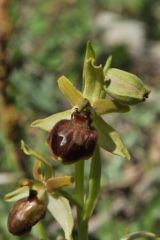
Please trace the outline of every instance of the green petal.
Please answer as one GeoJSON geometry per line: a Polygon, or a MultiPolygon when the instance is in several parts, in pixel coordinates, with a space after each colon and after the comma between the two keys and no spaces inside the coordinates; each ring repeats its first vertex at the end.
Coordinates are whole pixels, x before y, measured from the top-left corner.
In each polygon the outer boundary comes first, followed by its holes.
{"type": "Polygon", "coordinates": [[[130,110],[129,106],[125,105],[119,103],[114,100],[106,99],[98,99],[93,102],[93,106],[97,114],[101,115],[102,114],[110,113],[115,112],[128,112],[130,110]]]}
{"type": "Polygon", "coordinates": [[[44,177],[42,173],[41,174],[41,169],[42,165],[41,161],[37,160],[36,160],[33,167],[32,171],[33,173],[34,179],[39,181],[43,181],[44,177]]]}
{"type": "Polygon", "coordinates": [[[5,201],[11,202],[13,201],[17,201],[21,199],[29,196],[29,191],[30,191],[28,186],[23,186],[25,187],[21,187],[9,193],[4,196],[5,201]]]}
{"type": "MultiPolygon", "coordinates": [[[[40,154],[31,148],[26,144],[23,142],[25,141],[21,141],[21,148],[25,154],[33,157],[36,161],[35,165],[36,163],[37,165],[37,160],[46,167],[46,169],[44,177],[47,179],[53,176],[53,172],[51,166],[47,160],[40,154]]],[[[37,180],[41,179],[42,175],[42,173],[40,171],[40,166],[39,164],[36,166],[34,166],[33,171],[34,176],[36,176],[36,180],[37,180]],[[39,171],[39,176],[37,176],[38,173],[39,171]],[[38,170],[38,172],[36,171],[38,170]]]]}
{"type": "Polygon", "coordinates": [[[83,96],[81,92],[75,88],[73,84],[64,76],[63,76],[58,79],[58,84],[59,88],[66,98],[68,99],[72,106],[74,106],[78,104],[83,100],[83,96]]]}
{"type": "Polygon", "coordinates": [[[49,132],[50,131],[51,131],[54,125],[59,121],[63,119],[70,119],[71,114],[72,110],[70,108],[69,110],[62,112],[57,113],[50,116],[46,118],[41,119],[34,121],[31,125],[31,127],[36,127],[49,132]]]}
{"type": "Polygon", "coordinates": [[[74,224],[73,223],[73,218],[70,205],[68,200],[65,198],[56,194],[48,194],[48,209],[51,213],[55,219],[60,225],[64,231],[65,235],[65,239],[68,240],[72,240],[72,232],[74,224]]]}
{"type": "Polygon", "coordinates": [[[99,145],[106,150],[112,153],[128,159],[129,161],[130,159],[130,155],[121,138],[118,133],[100,117],[97,114],[95,117],[94,124],[98,132],[99,138],[99,145]]]}
{"type": "Polygon", "coordinates": [[[52,192],[57,189],[65,186],[69,186],[73,184],[74,180],[75,179],[71,176],[62,176],[58,177],[55,177],[48,179],[46,183],[46,187],[48,192],[52,192]]]}

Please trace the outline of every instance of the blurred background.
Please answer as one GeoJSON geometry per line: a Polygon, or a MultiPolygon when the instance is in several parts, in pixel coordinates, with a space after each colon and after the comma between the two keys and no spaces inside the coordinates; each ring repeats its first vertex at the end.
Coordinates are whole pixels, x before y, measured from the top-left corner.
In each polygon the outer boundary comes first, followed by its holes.
{"type": "MultiPolygon", "coordinates": [[[[103,164],[102,181],[102,190],[96,210],[90,222],[90,240],[116,240],[122,238],[125,234],[133,231],[146,230],[160,233],[160,124],[159,120],[160,114],[160,84],[160,0],[49,0],[0,0],[0,186],[0,240],[17,239],[39,239],[35,227],[29,235],[17,238],[9,234],[7,230],[7,217],[11,204],[4,202],[3,198],[4,194],[14,189],[17,185],[18,179],[22,177],[31,177],[31,169],[33,160],[25,156],[20,149],[20,140],[23,139],[31,146],[47,156],[49,152],[45,142],[47,135],[41,130],[30,128],[30,123],[36,119],[45,117],[56,112],[68,108],[69,104],[58,90],[56,81],[59,76],[66,75],[77,87],[81,88],[82,78],[82,70],[85,47],[88,39],[92,41],[97,54],[97,62],[104,64],[110,52],[113,56],[112,66],[129,71],[139,76],[151,89],[151,93],[147,102],[133,107],[129,113],[105,115],[105,119],[120,132],[133,158],[130,162],[102,151],[103,164]]],[[[48,239],[54,239],[62,232],[48,213],[42,223],[47,231],[48,239]]],[[[57,164],[56,167],[59,174],[72,174],[74,170],[73,166],[61,166],[57,164]]],[[[87,174],[89,166],[88,161],[86,173],[87,174]]]]}

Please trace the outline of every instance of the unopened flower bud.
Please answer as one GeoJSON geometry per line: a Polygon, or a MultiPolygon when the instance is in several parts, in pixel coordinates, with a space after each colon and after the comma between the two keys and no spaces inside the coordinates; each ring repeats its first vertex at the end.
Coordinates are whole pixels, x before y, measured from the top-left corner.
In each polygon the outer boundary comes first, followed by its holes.
{"type": "Polygon", "coordinates": [[[46,207],[44,202],[38,199],[36,195],[35,194],[31,194],[31,196],[22,199],[17,201],[13,206],[9,214],[8,219],[8,230],[14,235],[19,235],[17,236],[24,234],[29,231],[30,231],[33,225],[34,225],[45,216],[46,211],[46,207]]]}
{"type": "Polygon", "coordinates": [[[128,72],[124,71],[114,68],[110,68],[107,72],[105,76],[105,83],[106,81],[105,91],[112,97],[116,100],[120,102],[128,105],[132,105],[145,101],[148,96],[150,92],[146,85],[135,75],[128,72]]]}
{"type": "Polygon", "coordinates": [[[94,151],[97,140],[97,132],[95,128],[91,126],[91,119],[83,113],[74,112],[71,116],[71,120],[69,120],[65,119],[58,122],[53,128],[50,133],[48,140],[48,142],[50,146],[55,157],[55,158],[60,159],[66,164],[72,163],[82,159],[87,159],[92,156],[92,155],[94,151]]]}

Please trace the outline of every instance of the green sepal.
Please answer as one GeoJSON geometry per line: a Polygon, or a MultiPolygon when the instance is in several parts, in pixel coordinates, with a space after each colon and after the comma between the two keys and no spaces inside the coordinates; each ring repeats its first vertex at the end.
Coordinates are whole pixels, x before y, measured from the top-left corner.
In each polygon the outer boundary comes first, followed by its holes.
{"type": "Polygon", "coordinates": [[[85,55],[83,69],[83,88],[84,90],[85,80],[85,74],[86,64],[88,59],[92,59],[95,60],[95,56],[96,58],[95,53],[95,52],[92,46],[91,41],[88,41],[86,46],[86,50],[85,55]]]}
{"type": "Polygon", "coordinates": [[[33,171],[33,175],[36,176],[37,176],[35,180],[40,180],[42,176],[42,172],[41,174],[40,169],[41,165],[40,164],[42,164],[45,166],[46,170],[43,176],[44,179],[47,179],[53,176],[53,171],[51,165],[49,163],[42,155],[31,148],[26,144],[25,145],[24,141],[21,141],[21,148],[25,154],[33,157],[36,161],[37,166],[34,166],[33,171]],[[37,173],[38,174],[39,172],[39,179],[38,178],[37,173]],[[40,163],[39,165],[39,163],[37,163],[37,159],[40,163]],[[34,171],[35,169],[35,173],[34,171]],[[38,169],[38,173],[37,171],[38,169]]]}
{"type": "Polygon", "coordinates": [[[129,160],[130,160],[130,155],[127,149],[117,131],[115,130],[100,117],[101,116],[96,115],[94,121],[94,125],[98,132],[98,141],[100,146],[113,154],[118,155],[129,160]]]}
{"type": "Polygon", "coordinates": [[[103,69],[104,74],[107,74],[107,72],[110,68],[112,63],[112,55],[110,55],[107,59],[107,60],[103,69]]]}
{"type": "Polygon", "coordinates": [[[124,113],[129,111],[130,109],[131,108],[127,105],[121,104],[114,100],[106,99],[98,99],[93,102],[93,107],[98,115],[106,114],[107,113],[120,112],[124,113]]]}
{"type": "Polygon", "coordinates": [[[85,98],[89,99],[91,103],[95,100],[99,98],[100,98],[101,92],[103,88],[104,78],[103,70],[101,65],[97,66],[95,65],[94,61],[95,60],[91,58],[87,60],[86,61],[84,72],[84,85],[83,94],[84,98],[85,98]]]}
{"type": "Polygon", "coordinates": [[[32,127],[40,128],[41,129],[49,132],[50,131],[51,131],[54,125],[59,121],[63,119],[70,119],[71,114],[72,110],[73,109],[70,109],[63,112],[60,112],[52,115],[46,118],[40,119],[37,120],[32,123],[31,126],[32,127]]]}
{"type": "Polygon", "coordinates": [[[15,190],[9,193],[4,196],[4,200],[8,202],[17,201],[21,199],[29,196],[30,188],[28,186],[25,186],[18,188],[15,190]]]}
{"type": "Polygon", "coordinates": [[[63,76],[58,79],[58,85],[60,90],[67,99],[68,99],[72,106],[74,106],[78,104],[83,100],[83,96],[81,92],[77,89],[74,86],[65,76],[63,76]]]}
{"type": "Polygon", "coordinates": [[[86,47],[85,60],[85,61],[89,59],[90,58],[95,59],[96,55],[95,56],[95,52],[92,45],[91,41],[88,41],[86,47]]]}
{"type": "Polygon", "coordinates": [[[84,82],[85,74],[86,63],[88,59],[92,59],[95,60],[96,56],[95,57],[95,52],[92,46],[91,41],[88,41],[86,45],[86,50],[84,59],[83,72],[83,80],[84,82]]]}
{"type": "Polygon", "coordinates": [[[104,86],[105,92],[114,98],[114,99],[123,103],[124,104],[132,105],[145,101],[148,96],[150,92],[150,91],[146,85],[142,82],[140,78],[139,78],[135,75],[128,72],[124,71],[114,68],[110,68],[105,75],[105,81],[106,85],[104,86]]]}
{"type": "Polygon", "coordinates": [[[65,235],[65,239],[68,240],[72,240],[72,234],[73,226],[74,226],[72,213],[70,205],[68,200],[62,196],[56,193],[52,194],[48,194],[48,209],[55,219],[60,225],[64,231],[65,235]]]}

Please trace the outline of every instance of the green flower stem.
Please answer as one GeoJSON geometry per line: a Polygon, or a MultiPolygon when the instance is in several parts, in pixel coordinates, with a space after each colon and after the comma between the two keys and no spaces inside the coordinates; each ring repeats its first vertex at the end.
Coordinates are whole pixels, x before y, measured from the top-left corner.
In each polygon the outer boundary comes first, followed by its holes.
{"type": "Polygon", "coordinates": [[[75,166],[75,177],[76,191],[76,195],[77,199],[82,203],[83,206],[84,198],[84,162],[82,159],[81,161],[77,162],[75,166]]]}
{"type": "Polygon", "coordinates": [[[90,175],[89,177],[88,194],[86,199],[84,203],[84,161],[81,161],[76,164],[76,174],[75,178],[76,182],[76,195],[81,202],[83,207],[84,208],[81,208],[77,206],[77,210],[78,230],[78,239],[81,240],[88,240],[88,222],[91,216],[96,205],[100,189],[101,171],[101,163],[100,158],[99,149],[97,146],[93,157],[91,161],[90,175]]]}
{"type": "Polygon", "coordinates": [[[87,198],[84,205],[83,214],[83,219],[84,221],[88,221],[92,215],[93,212],[97,202],[98,197],[100,190],[101,172],[101,161],[100,156],[99,147],[96,147],[96,149],[94,155],[92,159],[90,173],[89,179],[88,194],[87,198]]]}
{"type": "Polygon", "coordinates": [[[78,222],[78,240],[88,240],[88,221],[80,221],[82,222],[78,222]]]}
{"type": "Polygon", "coordinates": [[[84,161],[79,161],[79,162],[75,164],[75,181],[76,187],[75,185],[76,192],[75,197],[76,195],[76,198],[80,203],[82,207],[77,206],[77,216],[78,224],[78,228],[79,230],[79,225],[81,221],[82,217],[82,210],[84,202],[84,161]]]}
{"type": "Polygon", "coordinates": [[[76,192],[76,197],[81,204],[81,207],[77,206],[77,212],[78,230],[78,240],[88,240],[88,222],[84,221],[83,220],[83,214],[84,196],[84,160],[83,162],[82,160],[77,163],[76,162],[75,170],[75,174],[76,192]]]}

